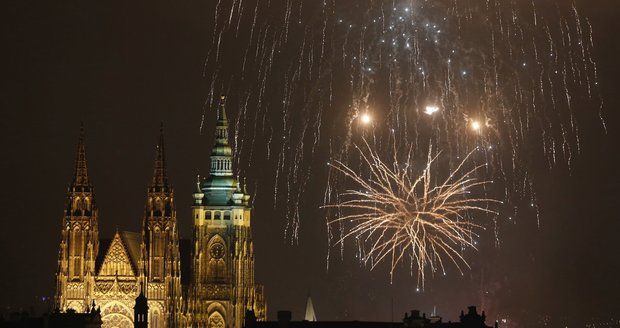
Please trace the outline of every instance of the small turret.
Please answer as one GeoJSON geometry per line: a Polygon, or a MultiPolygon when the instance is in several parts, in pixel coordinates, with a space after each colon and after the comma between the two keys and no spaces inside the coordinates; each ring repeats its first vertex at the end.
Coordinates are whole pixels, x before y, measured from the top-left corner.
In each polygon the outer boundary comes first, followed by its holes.
{"type": "Polygon", "coordinates": [[[148,301],[142,290],[139,295],[135,300],[134,313],[134,328],[144,328],[148,327],[148,301]]]}
{"type": "Polygon", "coordinates": [[[243,205],[248,206],[249,206],[249,201],[250,203],[251,196],[247,191],[247,186],[245,178],[244,177],[243,184],[243,195],[244,193],[243,200],[243,205]]]}
{"type": "Polygon", "coordinates": [[[239,182],[239,178],[237,175],[237,184],[235,192],[232,195],[232,200],[235,205],[241,205],[243,204],[245,195],[243,191],[242,190],[240,180],[239,182]]]}
{"type": "Polygon", "coordinates": [[[204,196],[205,196],[201,189],[201,186],[200,175],[197,175],[196,188],[196,190],[192,195],[194,199],[194,205],[200,206],[202,204],[204,196]]]}

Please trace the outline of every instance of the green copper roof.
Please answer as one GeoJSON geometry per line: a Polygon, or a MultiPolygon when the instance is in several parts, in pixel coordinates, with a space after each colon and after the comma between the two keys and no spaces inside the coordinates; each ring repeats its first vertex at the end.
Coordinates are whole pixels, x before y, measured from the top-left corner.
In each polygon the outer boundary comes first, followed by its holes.
{"type": "Polygon", "coordinates": [[[233,194],[241,189],[239,183],[233,174],[232,162],[232,149],[228,140],[228,122],[225,109],[225,96],[222,96],[217,111],[217,121],[215,135],[215,143],[211,153],[211,167],[209,177],[202,182],[200,188],[204,195],[203,205],[225,206],[233,204],[233,194]]]}

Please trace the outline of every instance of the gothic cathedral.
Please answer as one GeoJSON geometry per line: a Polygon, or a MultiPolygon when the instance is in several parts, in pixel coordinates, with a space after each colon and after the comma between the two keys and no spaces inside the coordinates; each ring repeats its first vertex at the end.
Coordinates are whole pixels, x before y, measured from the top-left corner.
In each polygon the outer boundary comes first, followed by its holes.
{"type": "Polygon", "coordinates": [[[93,307],[100,307],[104,328],[157,327],[242,328],[246,312],[260,320],[267,317],[262,285],[255,284],[250,198],[240,180],[233,175],[232,150],[228,140],[228,123],[225,110],[225,96],[217,109],[216,141],[211,154],[210,173],[207,179],[198,180],[193,196],[192,219],[194,232],[191,240],[179,239],[173,187],[168,183],[163,128],[157,145],[153,177],[148,189],[141,232],[117,231],[111,239],[99,239],[98,214],[93,187],[88,175],[83,127],[80,131],[74,174],[68,192],[67,204],[62,222],[62,238],[59,249],[57,277],[56,306],[61,312],[71,309],[81,312],[93,307]],[[149,314],[144,315],[139,309],[149,314]]]}

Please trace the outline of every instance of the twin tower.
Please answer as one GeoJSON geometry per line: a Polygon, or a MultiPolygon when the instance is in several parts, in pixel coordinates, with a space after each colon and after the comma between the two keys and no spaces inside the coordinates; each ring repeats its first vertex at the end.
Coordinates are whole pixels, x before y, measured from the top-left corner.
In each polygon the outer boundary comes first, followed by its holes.
{"type": "Polygon", "coordinates": [[[217,111],[216,140],[211,154],[210,173],[208,178],[198,182],[193,196],[192,217],[194,234],[191,239],[179,239],[173,189],[169,183],[167,172],[163,129],[157,146],[153,177],[148,190],[141,232],[117,231],[112,239],[100,239],[98,231],[98,213],[92,185],[88,175],[83,128],[78,143],[74,175],[68,191],[68,199],[62,222],[62,236],[58,258],[56,307],[62,311],[72,309],[81,313],[93,307],[100,308],[103,324],[105,328],[156,327],[187,327],[242,328],[246,313],[264,320],[266,315],[263,287],[254,282],[254,261],[251,220],[250,196],[232,171],[232,150],[228,140],[228,123],[225,110],[225,99],[223,95],[217,111]]]}

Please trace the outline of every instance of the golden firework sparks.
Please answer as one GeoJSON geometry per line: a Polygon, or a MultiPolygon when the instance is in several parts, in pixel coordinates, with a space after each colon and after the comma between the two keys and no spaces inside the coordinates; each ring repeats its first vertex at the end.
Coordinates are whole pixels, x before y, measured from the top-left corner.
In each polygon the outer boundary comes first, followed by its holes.
{"type": "Polygon", "coordinates": [[[445,274],[445,262],[453,262],[461,273],[463,266],[469,267],[463,253],[466,248],[476,249],[477,231],[483,228],[475,214],[497,213],[488,206],[499,201],[488,198],[472,197],[472,191],[492,182],[476,179],[474,175],[483,165],[466,168],[473,151],[452,171],[444,178],[435,177],[433,168],[439,154],[433,155],[430,148],[424,169],[415,170],[411,158],[411,148],[405,162],[399,162],[396,150],[390,162],[383,161],[377,152],[364,140],[364,148],[357,147],[361,160],[361,171],[356,171],[339,160],[329,165],[341,173],[355,185],[355,189],[349,189],[339,194],[338,201],[323,207],[336,209],[340,216],[327,220],[328,228],[338,223],[343,230],[339,238],[334,240],[334,244],[343,244],[347,239],[354,238],[363,245],[359,255],[362,262],[370,265],[371,270],[384,261],[390,261],[392,277],[397,265],[410,258],[412,273],[417,273],[418,285],[423,287],[425,275],[428,270],[432,274],[440,270],[445,274]]]}
{"type": "Polygon", "coordinates": [[[365,113],[360,116],[360,117],[362,124],[367,125],[371,123],[372,122],[372,118],[369,113],[365,113]]]}
{"type": "Polygon", "coordinates": [[[432,115],[437,112],[439,111],[439,107],[434,105],[429,105],[425,107],[424,113],[428,115],[432,115]]]}

